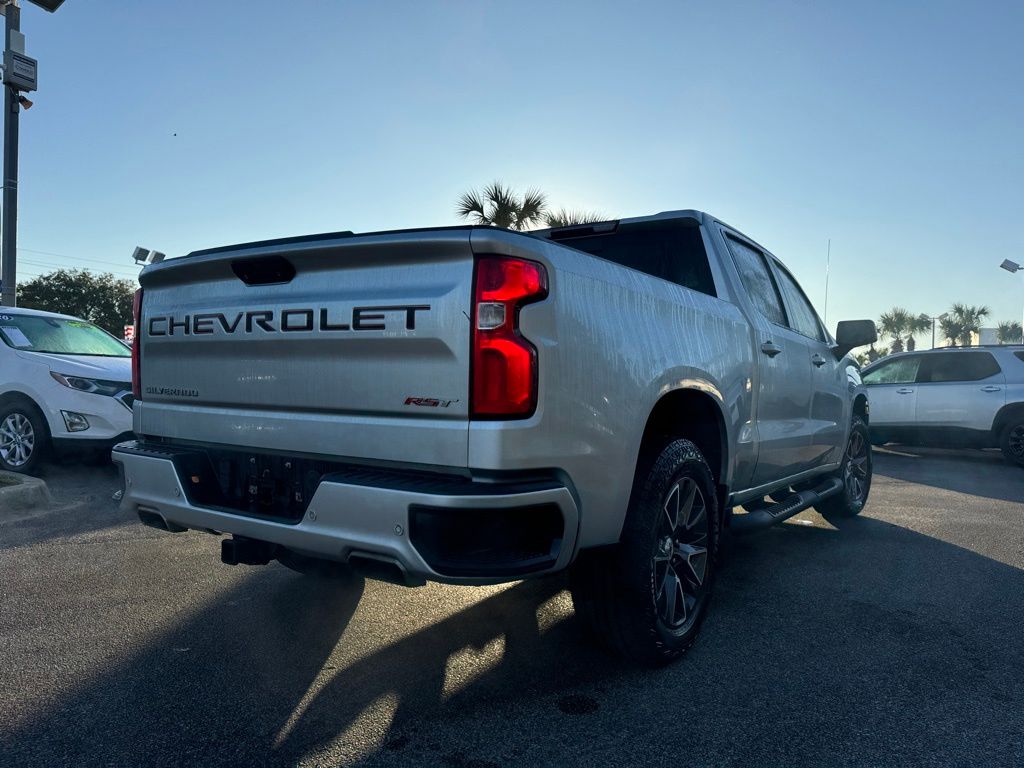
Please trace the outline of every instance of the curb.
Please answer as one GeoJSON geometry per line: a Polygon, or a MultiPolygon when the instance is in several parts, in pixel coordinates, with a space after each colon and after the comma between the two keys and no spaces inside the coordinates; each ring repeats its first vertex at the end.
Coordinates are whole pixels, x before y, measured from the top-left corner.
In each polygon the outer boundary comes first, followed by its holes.
{"type": "Polygon", "coordinates": [[[21,512],[33,510],[40,511],[47,509],[52,502],[50,494],[46,484],[43,480],[33,477],[7,472],[0,471],[0,519],[6,512],[21,512]]]}

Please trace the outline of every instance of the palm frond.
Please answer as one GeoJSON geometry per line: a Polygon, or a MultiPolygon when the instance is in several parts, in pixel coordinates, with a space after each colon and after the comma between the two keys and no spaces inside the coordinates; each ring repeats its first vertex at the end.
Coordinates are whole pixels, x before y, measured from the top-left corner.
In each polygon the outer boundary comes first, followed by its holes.
{"type": "Polygon", "coordinates": [[[543,192],[535,188],[531,188],[525,192],[519,205],[516,228],[521,230],[541,221],[546,209],[547,203],[546,197],[543,192]]]}
{"type": "Polygon", "coordinates": [[[486,225],[490,223],[486,210],[486,205],[484,200],[476,190],[470,190],[462,195],[457,202],[456,207],[456,213],[460,218],[472,220],[474,223],[486,225]]]}
{"type": "Polygon", "coordinates": [[[588,224],[605,221],[608,221],[608,217],[599,212],[578,210],[571,210],[563,207],[555,211],[548,212],[544,218],[546,225],[553,228],[588,224]]]}

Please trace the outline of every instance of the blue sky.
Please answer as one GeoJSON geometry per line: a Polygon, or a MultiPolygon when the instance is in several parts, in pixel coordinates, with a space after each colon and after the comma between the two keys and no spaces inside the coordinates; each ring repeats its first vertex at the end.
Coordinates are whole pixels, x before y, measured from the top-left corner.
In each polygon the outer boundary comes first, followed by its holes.
{"type": "Polygon", "coordinates": [[[791,267],[822,312],[826,241],[833,240],[828,325],[841,318],[874,317],[895,304],[936,315],[955,301],[990,305],[995,320],[1021,318],[1024,281],[997,268],[1004,257],[1023,262],[1024,69],[1019,56],[1024,4],[987,2],[731,3],[278,2],[69,0],[56,15],[27,6],[21,17],[29,54],[39,59],[40,87],[22,121],[20,224],[21,278],[70,264],[134,275],[129,256],[136,243],[172,254],[243,240],[343,229],[360,230],[454,224],[453,202],[464,189],[498,178],[519,187],[540,186],[554,203],[626,216],[692,206],[714,213],[763,243],[791,267]]]}

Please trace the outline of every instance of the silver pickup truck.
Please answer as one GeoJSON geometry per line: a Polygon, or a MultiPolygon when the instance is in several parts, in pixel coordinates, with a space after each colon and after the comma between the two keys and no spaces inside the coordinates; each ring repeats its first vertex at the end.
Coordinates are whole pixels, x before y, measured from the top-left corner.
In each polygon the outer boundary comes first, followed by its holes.
{"type": "Polygon", "coordinates": [[[140,275],[133,365],[135,441],[118,445],[112,454],[124,477],[123,506],[157,529],[222,533],[222,560],[228,564],[280,562],[303,573],[328,576],[357,571],[411,586],[430,581],[484,585],[567,570],[576,611],[612,649],[641,662],[664,663],[689,648],[705,615],[723,531],[765,528],[812,506],[825,514],[852,515],[863,509],[871,482],[868,400],[848,351],[875,339],[871,321],[841,322],[833,340],[792,276],[768,251],[737,230],[700,211],[676,211],[646,217],[526,233],[470,226],[359,234],[347,232],[252,243],[201,251],[149,266],[140,275]]]}

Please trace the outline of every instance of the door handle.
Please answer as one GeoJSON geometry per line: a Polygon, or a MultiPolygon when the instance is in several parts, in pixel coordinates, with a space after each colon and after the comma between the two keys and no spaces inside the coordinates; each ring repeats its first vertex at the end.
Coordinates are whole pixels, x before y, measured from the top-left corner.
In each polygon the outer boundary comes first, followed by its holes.
{"type": "Polygon", "coordinates": [[[779,347],[769,340],[765,342],[761,345],[761,351],[765,354],[772,358],[783,352],[783,349],[779,347]]]}
{"type": "Polygon", "coordinates": [[[815,353],[811,359],[812,364],[819,368],[825,364],[827,360],[819,354],[815,353]]]}
{"type": "Polygon", "coordinates": [[[981,391],[986,392],[997,392],[1002,390],[999,386],[991,385],[987,385],[982,387],[981,386],[981,391]]]}
{"type": "Polygon", "coordinates": [[[914,393],[915,390],[911,388],[901,388],[895,391],[899,394],[910,394],[914,393]]]}

